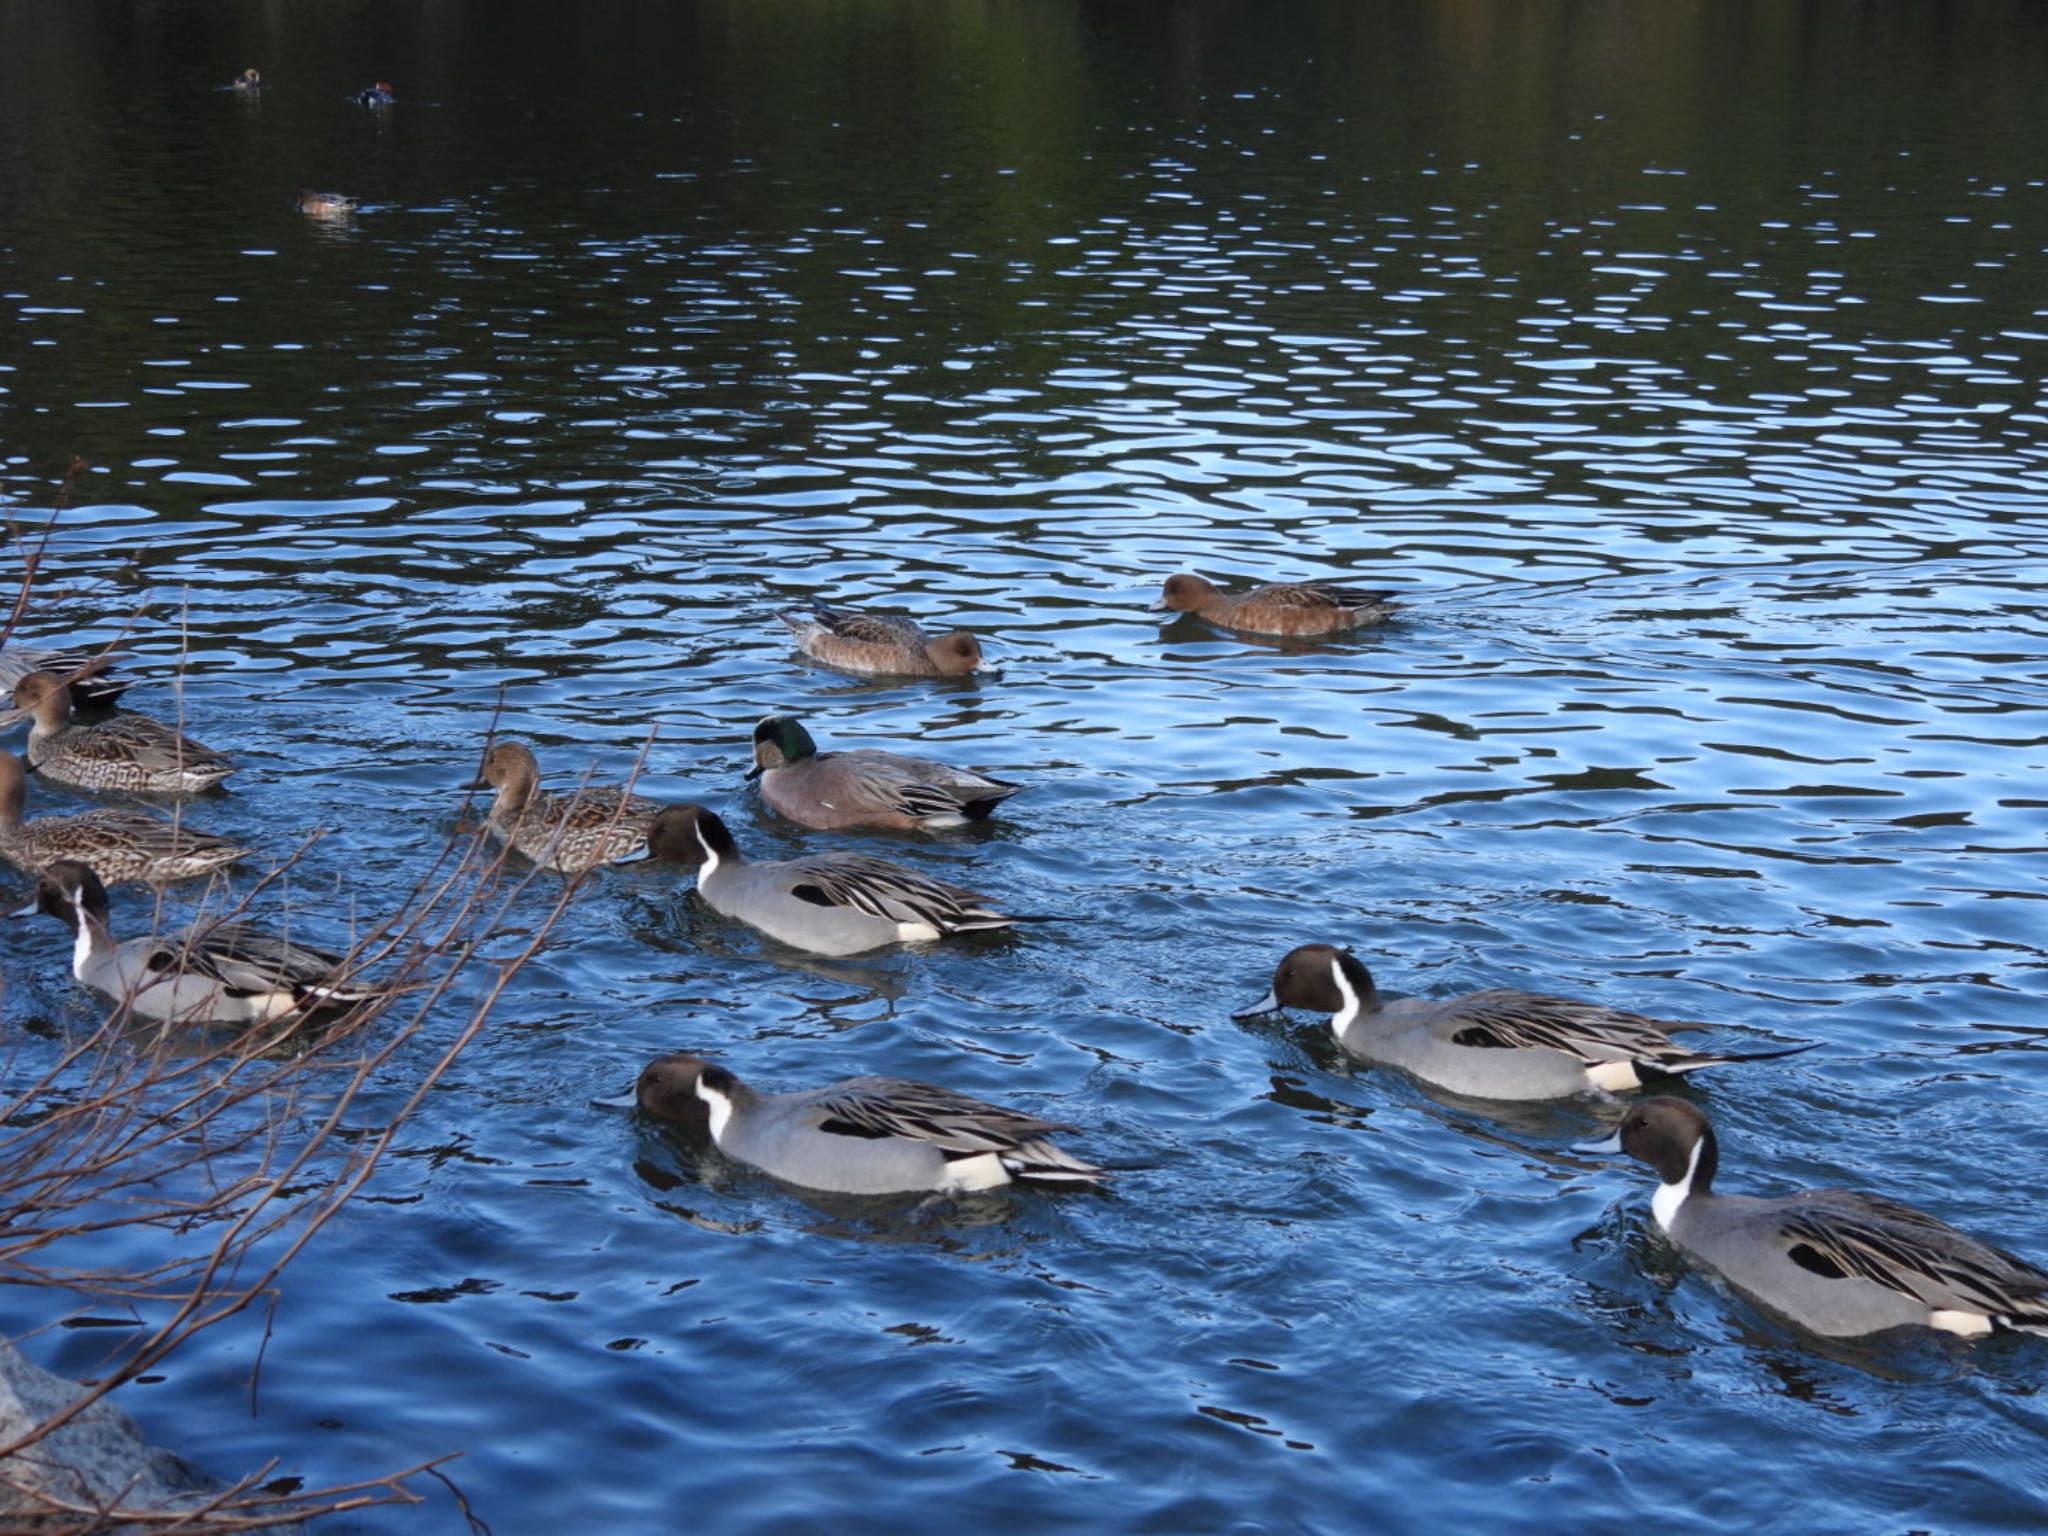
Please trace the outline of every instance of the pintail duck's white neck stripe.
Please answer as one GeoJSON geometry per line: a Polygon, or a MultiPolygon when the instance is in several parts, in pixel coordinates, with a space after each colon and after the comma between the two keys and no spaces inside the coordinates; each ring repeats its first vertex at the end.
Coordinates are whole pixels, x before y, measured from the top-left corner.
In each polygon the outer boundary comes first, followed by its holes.
{"type": "Polygon", "coordinates": [[[1668,1232],[1685,1201],[1690,1196],[1692,1183],[1696,1173],[1704,1141],[1696,1141],[1691,1150],[1685,1172],[1680,1179],[1672,1183],[1660,1185],[1651,1202],[1653,1213],[1661,1229],[1668,1232]]]}
{"type": "Polygon", "coordinates": [[[697,1097],[707,1106],[708,1128],[710,1137],[714,1144],[722,1143],[724,1132],[731,1118],[733,1106],[729,1097],[723,1093],[706,1085],[700,1080],[696,1086],[697,1097]]]}
{"type": "Polygon", "coordinates": [[[704,853],[705,857],[698,874],[698,884],[700,889],[719,866],[720,858],[716,851],[711,845],[704,832],[701,820],[692,822],[692,831],[704,853]]]}
{"type": "Polygon", "coordinates": [[[1341,1041],[1345,1033],[1358,1018],[1362,1010],[1362,1002],[1346,974],[1340,958],[1333,957],[1331,964],[1332,975],[1343,1005],[1331,1018],[1330,1026],[1335,1036],[1341,1041]]]}

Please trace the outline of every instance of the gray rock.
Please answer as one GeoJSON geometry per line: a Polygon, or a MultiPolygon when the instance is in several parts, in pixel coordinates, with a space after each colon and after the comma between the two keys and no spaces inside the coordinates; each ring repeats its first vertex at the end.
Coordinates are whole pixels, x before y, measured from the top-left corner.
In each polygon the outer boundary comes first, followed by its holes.
{"type": "MultiPolygon", "coordinates": [[[[104,1399],[40,1441],[0,1463],[0,1518],[21,1518],[46,1508],[26,1489],[89,1508],[174,1509],[199,1506],[219,1485],[172,1452],[146,1444],[130,1415],[104,1399]]],[[[85,1389],[32,1363],[11,1344],[0,1339],[0,1442],[10,1443],[76,1400],[85,1389]]],[[[264,1528],[275,1533],[300,1532],[297,1523],[264,1528]]],[[[52,1523],[51,1529],[78,1528],[65,1521],[52,1523]]]]}

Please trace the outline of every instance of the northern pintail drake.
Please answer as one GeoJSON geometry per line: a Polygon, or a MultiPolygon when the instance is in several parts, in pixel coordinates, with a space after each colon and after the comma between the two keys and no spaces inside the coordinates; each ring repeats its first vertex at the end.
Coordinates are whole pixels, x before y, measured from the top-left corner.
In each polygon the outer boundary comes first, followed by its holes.
{"type": "Polygon", "coordinates": [[[39,911],[61,920],[74,934],[73,973],[81,983],[129,1010],[134,1017],[159,1022],[241,1025],[268,1022],[295,1011],[345,1007],[383,995],[389,989],[346,976],[343,959],[237,921],[206,923],[180,933],[116,940],[110,932],[108,895],[98,876],[85,864],[67,860],[54,863],[39,878],[36,903],[25,911],[39,911]]]}
{"type": "Polygon", "coordinates": [[[1233,1016],[1242,1019],[1294,1007],[1329,1013],[1331,1030],[1346,1053],[1361,1060],[1399,1067],[1440,1088],[1478,1098],[1527,1101],[1560,1098],[1592,1090],[1625,1091],[1723,1064],[1774,1059],[1812,1048],[1811,1044],[1744,1054],[1692,1052],[1669,1039],[1673,1032],[1703,1029],[1703,1024],[1660,1020],[1589,1003],[1508,989],[1493,989],[1442,1000],[1381,1000],[1369,969],[1352,954],[1324,943],[1296,947],[1278,963],[1268,996],[1233,1016]]]}
{"type": "Polygon", "coordinates": [[[698,805],[667,806],[656,816],[648,838],[649,857],[697,867],[697,892],[714,911],[742,922],[790,947],[825,956],[854,955],[889,944],[927,941],[960,933],[1006,928],[1016,923],[1049,920],[1000,913],[977,894],[868,855],[833,852],[774,862],[746,863],[721,818],[698,805]]]}
{"type": "Polygon", "coordinates": [[[1316,582],[1265,584],[1238,594],[1226,594],[1198,575],[1178,574],[1168,578],[1152,609],[1191,613],[1222,627],[1258,634],[1297,637],[1331,635],[1380,624],[1398,609],[1390,594],[1316,582]]]}
{"type": "Polygon", "coordinates": [[[124,713],[84,725],[72,722],[70,692],[62,676],[39,671],[23,678],[13,689],[14,711],[0,720],[4,724],[26,715],[34,717],[24,756],[29,769],[53,780],[92,788],[167,793],[192,792],[212,787],[237,769],[226,756],[186,738],[170,727],[145,716],[124,713]]]}
{"type": "Polygon", "coordinates": [[[922,758],[869,748],[821,754],[804,724],[792,715],[771,715],[758,723],[753,738],[754,770],[747,776],[758,779],[762,801],[773,811],[804,826],[820,829],[871,827],[936,830],[986,819],[997,804],[1017,791],[1019,786],[922,758]]]}
{"type": "Polygon", "coordinates": [[[1574,1149],[1589,1154],[1624,1153],[1654,1169],[1661,1183],[1651,1202],[1657,1224],[1681,1250],[1717,1271],[1736,1289],[1812,1333],[1835,1337],[1858,1336],[1900,1326],[1922,1326],[1965,1336],[2014,1331],[2048,1335],[2048,1272],[1974,1238],[1915,1208],[1881,1197],[1832,1187],[1777,1197],[1721,1196],[1711,1190],[1718,1168],[1717,1140],[1705,1114],[1686,1101],[1658,1096],[1633,1105],[1612,1138],[1574,1149]]]}
{"type": "Polygon", "coordinates": [[[387,107],[396,102],[395,90],[390,82],[380,80],[371,87],[357,92],[350,98],[355,104],[367,108],[387,107]]]}
{"type": "Polygon", "coordinates": [[[246,69],[231,82],[233,89],[238,92],[251,93],[261,91],[261,76],[258,69],[251,67],[246,69]]]}
{"type": "Polygon", "coordinates": [[[661,805],[614,787],[587,787],[566,796],[539,790],[540,771],[532,751],[519,742],[498,740],[486,753],[478,787],[487,786],[498,791],[484,825],[491,836],[544,868],[570,874],[644,856],[648,831],[661,805]]]}
{"type": "Polygon", "coordinates": [[[141,810],[109,807],[70,816],[24,819],[28,779],[18,757],[0,749],[0,858],[30,873],[39,873],[55,862],[68,859],[87,864],[106,886],[128,883],[162,884],[208,874],[246,856],[249,851],[227,840],[141,810]]]}
{"type": "Polygon", "coordinates": [[[118,658],[109,650],[95,653],[22,645],[0,648],[0,694],[11,696],[16,686],[32,672],[48,672],[66,679],[73,709],[103,709],[111,706],[134,680],[110,675],[118,658]]]}
{"type": "Polygon", "coordinates": [[[350,217],[357,209],[359,200],[355,197],[338,193],[300,189],[295,198],[295,210],[312,217],[334,219],[350,217]]]}
{"type": "Polygon", "coordinates": [[[909,618],[817,604],[809,612],[787,611],[779,616],[793,632],[799,648],[818,661],[849,671],[871,675],[966,676],[980,669],[982,658],[977,639],[963,630],[934,637],[909,618]]]}
{"type": "Polygon", "coordinates": [[[772,1094],[753,1091],[726,1068],[683,1053],[652,1061],[640,1075],[635,1093],[642,1110],[661,1118],[707,1127],[712,1140],[723,1154],[794,1185],[825,1192],[859,1195],[982,1190],[1019,1182],[1068,1187],[1095,1187],[1107,1173],[1066,1153],[1049,1138],[1075,1128],[995,1105],[937,1086],[894,1078],[863,1075],[811,1090],[772,1094]]]}

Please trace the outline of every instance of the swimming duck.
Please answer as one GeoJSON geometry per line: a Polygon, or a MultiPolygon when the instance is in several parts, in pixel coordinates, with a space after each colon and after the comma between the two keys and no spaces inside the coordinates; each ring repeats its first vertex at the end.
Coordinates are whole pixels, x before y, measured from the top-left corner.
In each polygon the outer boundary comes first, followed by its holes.
{"type": "Polygon", "coordinates": [[[724,821],[699,805],[666,806],[655,818],[648,836],[648,856],[698,867],[697,890],[708,906],[796,949],[827,956],[851,955],[889,944],[918,942],[1048,919],[1002,914],[974,893],[877,858],[854,853],[823,853],[778,862],[746,863],[724,821]]]}
{"type": "Polygon", "coordinates": [[[238,92],[245,93],[259,92],[261,88],[261,74],[254,66],[246,69],[232,81],[232,89],[238,92]]]}
{"type": "Polygon", "coordinates": [[[962,630],[935,637],[908,618],[815,604],[810,612],[786,611],[779,616],[792,631],[800,649],[817,660],[848,671],[872,675],[965,676],[981,667],[981,650],[974,636],[962,630]]]}
{"type": "Polygon", "coordinates": [[[1280,583],[1260,585],[1237,595],[1223,593],[1199,575],[1177,574],[1167,579],[1160,597],[1151,605],[1154,611],[1168,610],[1191,613],[1220,626],[1257,634],[1300,637],[1331,635],[1382,623],[1398,609],[1387,592],[1372,592],[1326,583],[1280,583]]]}
{"type": "Polygon", "coordinates": [[[603,865],[644,856],[648,830],[660,805],[613,787],[586,787],[570,795],[547,794],[539,789],[540,771],[532,751],[519,742],[497,741],[485,755],[479,786],[498,791],[484,825],[491,836],[544,868],[575,874],[603,865]]]}
{"type": "Polygon", "coordinates": [[[14,710],[0,717],[0,726],[30,714],[34,720],[24,755],[30,772],[89,788],[171,793],[204,790],[237,770],[226,756],[191,740],[152,718],[124,713],[85,725],[72,722],[70,695],[65,679],[53,673],[37,672],[24,677],[13,689],[14,710]]]}
{"type": "Polygon", "coordinates": [[[11,753],[0,749],[0,858],[34,874],[62,859],[88,864],[106,886],[127,883],[161,884],[208,874],[247,856],[248,850],[221,838],[134,808],[102,808],[71,816],[23,819],[28,782],[20,760],[11,753]]]}
{"type": "Polygon", "coordinates": [[[763,802],[779,814],[810,828],[827,829],[862,827],[941,829],[986,819],[997,804],[1017,791],[1019,786],[923,758],[873,749],[821,753],[802,722],[791,715],[772,715],[759,722],[754,733],[754,768],[748,777],[758,779],[763,802]]]}
{"type": "Polygon", "coordinates": [[[50,672],[67,680],[73,709],[103,709],[111,706],[134,680],[110,675],[119,659],[112,651],[93,653],[27,645],[0,647],[0,695],[10,695],[21,680],[34,671],[50,672]]]}
{"type": "Polygon", "coordinates": [[[350,98],[357,105],[367,108],[378,108],[391,106],[396,100],[394,87],[387,81],[380,80],[374,85],[356,93],[350,98]]]}
{"type": "Polygon", "coordinates": [[[1812,1333],[1846,1338],[1902,1326],[1922,1326],[1964,1336],[2014,1331],[2048,1335],[2048,1271],[1980,1241],[1913,1207],[1882,1197],[1832,1187],[1769,1198],[1715,1195],[1711,1186],[1718,1170],[1717,1140],[1705,1114],[1687,1101],[1659,1096],[1633,1105],[1612,1138],[1574,1149],[1589,1154],[1623,1153],[1654,1168],[1661,1182],[1651,1204],[1656,1221],[1679,1248],[1720,1273],[1733,1287],[1812,1333]]]}
{"type": "Polygon", "coordinates": [[[345,977],[343,959],[238,922],[213,922],[175,934],[116,941],[109,932],[107,892],[98,876],[84,863],[60,859],[39,877],[36,902],[26,912],[38,911],[59,919],[75,934],[73,972],[80,982],[141,1018],[157,1022],[247,1024],[271,1021],[294,1011],[344,1007],[381,996],[389,989],[345,977]]]}
{"type": "Polygon", "coordinates": [[[296,193],[295,206],[297,211],[315,218],[336,219],[349,217],[357,210],[359,201],[357,197],[336,193],[301,189],[296,193]]]}
{"type": "Polygon", "coordinates": [[[1268,996],[1232,1016],[1245,1018],[1297,1007],[1331,1014],[1330,1028],[1348,1055],[1401,1068],[1438,1087],[1473,1097],[1507,1100],[1550,1100],[1592,1090],[1623,1091],[1728,1063],[1775,1059],[1813,1048],[1809,1045],[1742,1054],[1693,1052],[1674,1043],[1670,1033],[1705,1028],[1702,1024],[1660,1020],[1579,1001],[1498,988],[1443,1000],[1381,1000],[1368,967],[1350,953],[1322,943],[1299,946],[1279,961],[1268,996]]]}
{"type": "Polygon", "coordinates": [[[1095,1187],[1107,1172],[1071,1156],[1048,1138],[1072,1128],[936,1086],[889,1077],[854,1077],[817,1089],[775,1094],[757,1093],[723,1067],[683,1053],[651,1061],[637,1080],[636,1097],[643,1110],[658,1117],[708,1127],[711,1138],[723,1154],[792,1184],[825,1192],[865,1195],[988,1189],[1020,1181],[1063,1187],[1095,1187]]]}

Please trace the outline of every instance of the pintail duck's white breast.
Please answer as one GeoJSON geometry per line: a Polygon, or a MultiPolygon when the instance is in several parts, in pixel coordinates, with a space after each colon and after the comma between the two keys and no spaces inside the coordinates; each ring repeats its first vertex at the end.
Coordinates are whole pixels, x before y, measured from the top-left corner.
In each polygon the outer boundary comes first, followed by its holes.
{"type": "Polygon", "coordinates": [[[1382,1000],[1369,968],[1353,954],[1328,944],[1306,944],[1291,951],[1278,962],[1268,995],[1234,1015],[1242,1019],[1295,1007],[1326,1013],[1338,1044],[1357,1059],[1397,1066],[1438,1087],[1475,1097],[1509,1100],[1545,1100],[1591,1091],[1621,1092],[1724,1064],[1774,1059],[1812,1048],[1804,1045],[1748,1053],[1700,1052],[1675,1043],[1671,1034],[1705,1027],[1696,1023],[1662,1020],[1584,1002],[1509,989],[1494,989],[1442,1000],[1382,1000]]]}
{"type": "Polygon", "coordinates": [[[762,801],[780,815],[805,826],[826,830],[857,827],[935,830],[983,820],[1020,786],[919,757],[871,749],[821,753],[803,722],[792,715],[768,715],[755,727],[753,747],[754,767],[749,776],[759,782],[762,801]]]}
{"type": "Polygon", "coordinates": [[[1651,1205],[1658,1224],[1676,1245],[1768,1309],[1819,1335],[1849,1338],[1897,1327],[1926,1327],[1967,1337],[2012,1330],[2048,1335],[2048,1272],[1901,1202],[1844,1189],[1821,1188],[1771,1199],[1717,1194],[1718,1144],[1707,1116],[1689,1101],[1657,1096],[1632,1105],[1612,1138],[1574,1149],[1587,1154],[1624,1153],[1656,1170],[1660,1183],[1651,1205]]]}
{"type": "Polygon", "coordinates": [[[932,1085],[888,1077],[857,1077],[807,1091],[765,1095],[748,1087],[726,1068],[685,1053],[661,1057],[642,1070],[635,1095],[646,1113],[706,1130],[722,1153],[790,1183],[825,1192],[875,1195],[988,1189],[1019,1181],[1054,1187],[1093,1187],[1105,1179],[1105,1170],[1073,1157],[1050,1139],[1074,1128],[932,1085]]]}

